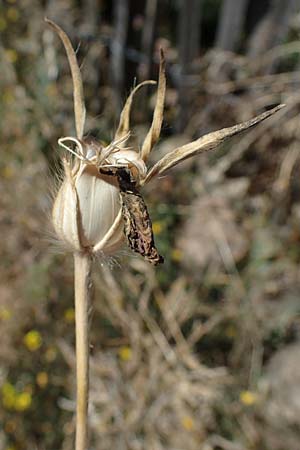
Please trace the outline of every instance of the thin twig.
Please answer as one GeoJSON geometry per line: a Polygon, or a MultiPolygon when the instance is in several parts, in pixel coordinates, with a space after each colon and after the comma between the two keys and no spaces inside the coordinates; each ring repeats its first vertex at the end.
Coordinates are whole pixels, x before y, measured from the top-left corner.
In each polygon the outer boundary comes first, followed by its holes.
{"type": "Polygon", "coordinates": [[[76,332],[76,365],[77,387],[76,422],[76,439],[75,450],[87,450],[88,446],[88,402],[89,380],[89,349],[88,326],[88,320],[89,300],[91,283],[90,279],[91,265],[91,259],[89,255],[84,253],[74,253],[74,260],[75,290],[75,310],[76,332]]]}
{"type": "Polygon", "coordinates": [[[113,91],[115,96],[116,106],[119,113],[121,109],[122,99],[122,93],[124,88],[125,78],[125,50],[128,31],[129,4],[128,0],[116,0],[114,3],[114,35],[111,44],[111,71],[113,83],[113,91]]]}
{"type": "Polygon", "coordinates": [[[145,23],[142,31],[141,46],[143,56],[143,60],[140,66],[142,80],[146,80],[150,77],[150,73],[153,54],[154,41],[155,25],[157,13],[158,0],[147,0],[145,7],[145,23]]]}

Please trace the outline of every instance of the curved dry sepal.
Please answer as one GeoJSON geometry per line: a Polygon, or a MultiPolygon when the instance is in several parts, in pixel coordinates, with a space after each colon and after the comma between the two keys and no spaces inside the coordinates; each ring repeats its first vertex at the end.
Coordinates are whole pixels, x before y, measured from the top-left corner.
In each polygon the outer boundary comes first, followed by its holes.
{"type": "Polygon", "coordinates": [[[124,238],[123,234],[122,213],[121,209],[116,217],[114,222],[103,238],[93,247],[93,253],[103,252],[104,248],[106,250],[106,254],[110,254],[114,252],[120,245],[124,238]]]}
{"type": "Polygon", "coordinates": [[[133,98],[139,89],[146,85],[152,84],[152,85],[156,84],[156,81],[151,80],[147,80],[137,85],[132,91],[128,97],[126,101],[120,116],[119,124],[114,138],[114,142],[122,138],[128,134],[130,129],[130,116],[133,98]]]}
{"type": "Polygon", "coordinates": [[[225,128],[208,134],[192,142],[178,148],[172,151],[166,155],[152,167],[142,185],[149,181],[155,176],[159,175],[186,159],[196,155],[215,148],[230,138],[258,124],[274,114],[286,105],[281,104],[276,107],[261,114],[249,120],[231,127],[225,128]]]}
{"type": "Polygon", "coordinates": [[[65,48],[67,55],[71,71],[73,83],[73,87],[74,109],[75,119],[76,133],[78,138],[80,139],[83,137],[85,121],[86,113],[83,90],[83,86],[81,74],[78,64],[75,52],[69,39],[66,33],[56,24],[52,21],[47,18],[45,18],[46,23],[50,25],[59,36],[65,48]]]}
{"type": "Polygon", "coordinates": [[[61,241],[65,243],[74,251],[82,251],[82,245],[80,237],[80,220],[79,201],[77,191],[75,187],[75,182],[69,162],[64,158],[63,163],[66,178],[60,188],[55,200],[52,212],[52,222],[57,235],[61,241]]]}
{"type": "Polygon", "coordinates": [[[159,77],[157,93],[156,103],[154,111],[152,124],[150,129],[143,143],[141,151],[141,156],[144,161],[146,161],[153,147],[157,142],[159,138],[162,124],[166,89],[165,62],[164,54],[161,48],[160,53],[160,60],[159,77]]]}

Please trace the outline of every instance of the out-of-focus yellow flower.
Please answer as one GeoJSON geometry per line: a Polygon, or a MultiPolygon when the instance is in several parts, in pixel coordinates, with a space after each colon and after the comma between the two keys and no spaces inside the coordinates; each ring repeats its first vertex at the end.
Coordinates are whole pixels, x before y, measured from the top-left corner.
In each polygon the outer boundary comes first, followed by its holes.
{"type": "Polygon", "coordinates": [[[176,262],[180,262],[182,258],[182,251],[176,248],[172,250],[171,256],[172,260],[176,262]]]}
{"type": "Polygon", "coordinates": [[[5,382],[1,388],[2,396],[2,402],[4,407],[10,410],[14,410],[19,412],[23,411],[27,409],[31,406],[32,400],[32,389],[31,385],[28,385],[23,392],[17,392],[14,386],[10,382],[5,382]]]}
{"type": "Polygon", "coordinates": [[[42,343],[42,338],[40,333],[36,330],[30,330],[24,337],[23,341],[25,345],[28,349],[29,350],[33,352],[37,350],[41,347],[42,343]]]}
{"type": "Polygon", "coordinates": [[[11,311],[7,308],[4,307],[0,309],[0,320],[5,321],[10,319],[12,315],[11,311]]]}
{"type": "Polygon", "coordinates": [[[152,225],[153,233],[157,235],[161,233],[164,227],[162,223],[163,222],[156,221],[152,223],[152,225]]]}
{"type": "Polygon", "coordinates": [[[122,361],[128,361],[132,359],[132,349],[128,346],[121,346],[118,352],[119,356],[122,361]]]}
{"type": "Polygon", "coordinates": [[[9,7],[6,14],[9,21],[15,22],[19,19],[20,15],[20,13],[18,9],[14,7],[9,7]]]}
{"type": "Polygon", "coordinates": [[[42,388],[46,387],[48,383],[48,374],[46,372],[42,371],[43,372],[38,372],[37,376],[36,377],[36,381],[39,387],[42,388]]]}
{"type": "Polygon", "coordinates": [[[194,421],[192,417],[188,416],[184,416],[182,419],[182,426],[188,431],[192,431],[195,427],[194,421]]]}
{"type": "Polygon", "coordinates": [[[3,18],[5,17],[0,17],[0,31],[4,31],[7,27],[7,23],[5,19],[3,18]]]}
{"type": "Polygon", "coordinates": [[[15,63],[18,59],[18,55],[16,50],[14,49],[6,49],[5,52],[4,51],[6,57],[10,63],[15,63]]]}
{"type": "Polygon", "coordinates": [[[25,392],[25,391],[18,394],[17,395],[15,399],[14,409],[17,411],[21,412],[26,410],[31,407],[32,401],[32,396],[29,392],[25,392]]]}
{"type": "Polygon", "coordinates": [[[64,311],[64,320],[68,323],[73,323],[75,319],[75,312],[74,308],[69,308],[64,311]]]}
{"type": "Polygon", "coordinates": [[[9,446],[4,449],[6,450],[16,450],[16,447],[14,446],[9,446]]]}
{"type": "Polygon", "coordinates": [[[56,359],[57,353],[57,349],[53,346],[52,346],[48,348],[45,353],[45,358],[48,363],[52,362],[56,359]]]}
{"type": "Polygon", "coordinates": [[[15,388],[11,383],[7,382],[5,382],[2,387],[1,389],[2,397],[2,402],[4,407],[8,409],[13,409],[15,404],[16,395],[17,395],[15,388]]]}
{"type": "Polygon", "coordinates": [[[247,406],[251,406],[255,404],[257,401],[257,396],[255,393],[248,390],[243,390],[245,391],[241,391],[240,394],[239,399],[240,397],[240,402],[247,406]]]}

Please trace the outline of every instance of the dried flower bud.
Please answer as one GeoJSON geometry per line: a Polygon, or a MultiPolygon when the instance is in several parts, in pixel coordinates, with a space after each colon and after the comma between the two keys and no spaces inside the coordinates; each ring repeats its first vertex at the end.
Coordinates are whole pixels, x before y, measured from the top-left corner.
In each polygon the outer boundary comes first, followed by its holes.
{"type": "Polygon", "coordinates": [[[59,190],[53,206],[52,217],[55,230],[58,236],[64,243],[74,251],[88,251],[92,253],[101,252],[105,254],[109,254],[115,251],[121,244],[123,239],[122,226],[120,218],[120,206],[119,191],[116,179],[99,173],[95,165],[83,162],[76,161],[72,168],[70,162],[64,159],[65,178],[59,190]]]}

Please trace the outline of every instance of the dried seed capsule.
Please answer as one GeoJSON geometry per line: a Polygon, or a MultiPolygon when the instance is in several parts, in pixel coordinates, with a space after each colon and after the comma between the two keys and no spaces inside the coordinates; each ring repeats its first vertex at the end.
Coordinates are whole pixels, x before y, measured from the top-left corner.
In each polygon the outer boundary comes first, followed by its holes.
{"type": "Polygon", "coordinates": [[[80,161],[76,161],[72,168],[71,164],[66,161],[64,162],[65,174],[65,179],[56,197],[53,208],[52,214],[53,224],[58,237],[74,251],[89,251],[93,253],[95,248],[105,254],[110,254],[119,248],[122,242],[122,227],[121,223],[111,231],[116,222],[117,217],[120,211],[120,200],[118,182],[112,178],[99,173],[95,165],[80,161]],[[109,239],[105,240],[105,238],[109,233],[109,239]],[[97,245],[103,241],[103,246],[97,245]]]}

